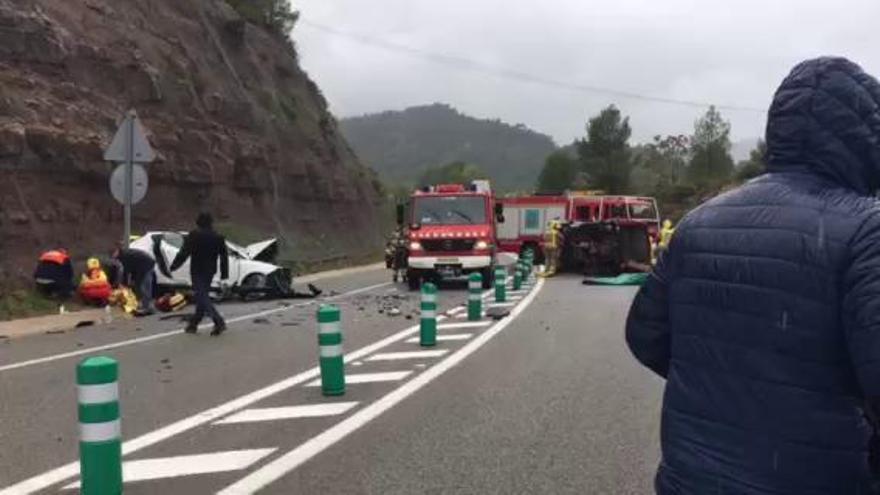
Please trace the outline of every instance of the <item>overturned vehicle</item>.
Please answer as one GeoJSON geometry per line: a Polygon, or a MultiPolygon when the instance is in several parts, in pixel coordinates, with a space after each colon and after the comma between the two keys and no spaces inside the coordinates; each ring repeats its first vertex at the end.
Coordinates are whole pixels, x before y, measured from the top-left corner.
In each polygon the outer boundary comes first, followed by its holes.
{"type": "Polygon", "coordinates": [[[568,270],[581,272],[587,276],[616,276],[626,272],[641,272],[650,270],[651,260],[651,238],[647,226],[638,224],[626,224],[614,221],[603,222],[577,222],[566,225],[563,229],[562,265],[568,270]]]}
{"type": "MultiPolygon", "coordinates": [[[[247,300],[270,298],[284,298],[315,297],[321,293],[318,289],[310,285],[311,293],[298,293],[292,289],[293,279],[290,270],[274,263],[278,250],[278,240],[273,238],[243,247],[227,240],[229,277],[226,283],[229,287],[226,292],[221,283],[219,271],[212,282],[212,292],[220,297],[227,297],[231,293],[247,300]]],[[[156,262],[155,270],[156,282],[160,292],[177,289],[191,288],[189,260],[174,272],[170,272],[170,266],[182,247],[186,232],[159,231],[146,234],[132,243],[131,248],[140,250],[152,256],[156,262]]]]}

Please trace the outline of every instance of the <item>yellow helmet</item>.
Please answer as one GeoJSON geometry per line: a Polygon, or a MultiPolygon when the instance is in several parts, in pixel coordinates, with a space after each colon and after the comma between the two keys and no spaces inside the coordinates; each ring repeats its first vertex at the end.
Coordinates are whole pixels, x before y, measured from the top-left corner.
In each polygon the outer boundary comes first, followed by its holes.
{"type": "Polygon", "coordinates": [[[668,229],[672,228],[672,224],[671,220],[667,219],[663,221],[663,227],[664,229],[668,229]]]}
{"type": "Polygon", "coordinates": [[[86,265],[87,269],[90,270],[100,269],[101,268],[101,264],[98,258],[92,257],[87,260],[86,265]]]}

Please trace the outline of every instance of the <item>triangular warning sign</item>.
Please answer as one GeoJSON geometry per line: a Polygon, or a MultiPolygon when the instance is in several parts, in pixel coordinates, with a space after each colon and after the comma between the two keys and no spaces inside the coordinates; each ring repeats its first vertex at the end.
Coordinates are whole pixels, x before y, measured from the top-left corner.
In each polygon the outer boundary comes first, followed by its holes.
{"type": "Polygon", "coordinates": [[[152,162],[155,158],[155,153],[148,141],[145,130],[133,109],[128,114],[118,129],[113,139],[111,145],[105,150],[104,159],[108,161],[119,162],[126,162],[129,158],[128,149],[131,145],[131,158],[134,163],[147,163],[152,162]]]}

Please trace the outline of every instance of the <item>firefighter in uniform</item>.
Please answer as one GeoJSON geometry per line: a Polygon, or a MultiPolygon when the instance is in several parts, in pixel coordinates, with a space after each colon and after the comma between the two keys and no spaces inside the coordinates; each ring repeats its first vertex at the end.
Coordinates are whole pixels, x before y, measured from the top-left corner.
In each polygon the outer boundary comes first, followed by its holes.
{"type": "Polygon", "coordinates": [[[87,304],[102,306],[107,305],[111,295],[112,290],[111,285],[105,272],[101,265],[99,259],[93,257],[87,260],[87,271],[82,275],[78,289],[78,293],[81,299],[87,304]]]}
{"type": "Polygon", "coordinates": [[[39,261],[34,273],[34,280],[38,290],[43,294],[47,296],[56,296],[62,298],[68,297],[74,288],[73,277],[74,279],[73,269],[70,257],[66,250],[60,248],[47,251],[41,254],[39,261]]]}
{"type": "Polygon", "coordinates": [[[672,223],[669,219],[665,219],[663,223],[660,233],[659,246],[662,252],[667,249],[670,241],[675,231],[675,229],[672,223]]]}
{"type": "Polygon", "coordinates": [[[543,246],[546,266],[541,275],[543,277],[551,277],[556,274],[559,265],[560,251],[561,223],[557,220],[553,220],[548,223],[548,227],[545,232],[543,246]]]}

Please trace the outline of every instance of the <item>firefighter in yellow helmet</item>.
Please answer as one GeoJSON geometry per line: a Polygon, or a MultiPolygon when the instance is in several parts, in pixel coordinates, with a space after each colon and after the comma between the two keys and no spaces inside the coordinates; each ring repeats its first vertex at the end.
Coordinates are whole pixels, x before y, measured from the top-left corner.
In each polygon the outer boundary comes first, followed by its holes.
{"type": "Polygon", "coordinates": [[[543,247],[545,258],[545,268],[541,275],[543,277],[551,277],[556,274],[559,264],[560,251],[561,223],[557,220],[553,220],[549,222],[544,235],[543,247]]]}
{"type": "Polygon", "coordinates": [[[663,223],[660,233],[659,245],[662,250],[667,249],[673,235],[675,231],[675,229],[672,223],[669,219],[665,219],[663,223]]]}
{"type": "Polygon", "coordinates": [[[78,292],[82,300],[87,304],[103,306],[107,304],[111,295],[111,286],[99,260],[95,257],[87,259],[86,272],[82,274],[80,283],[78,288],[78,292]]]}

